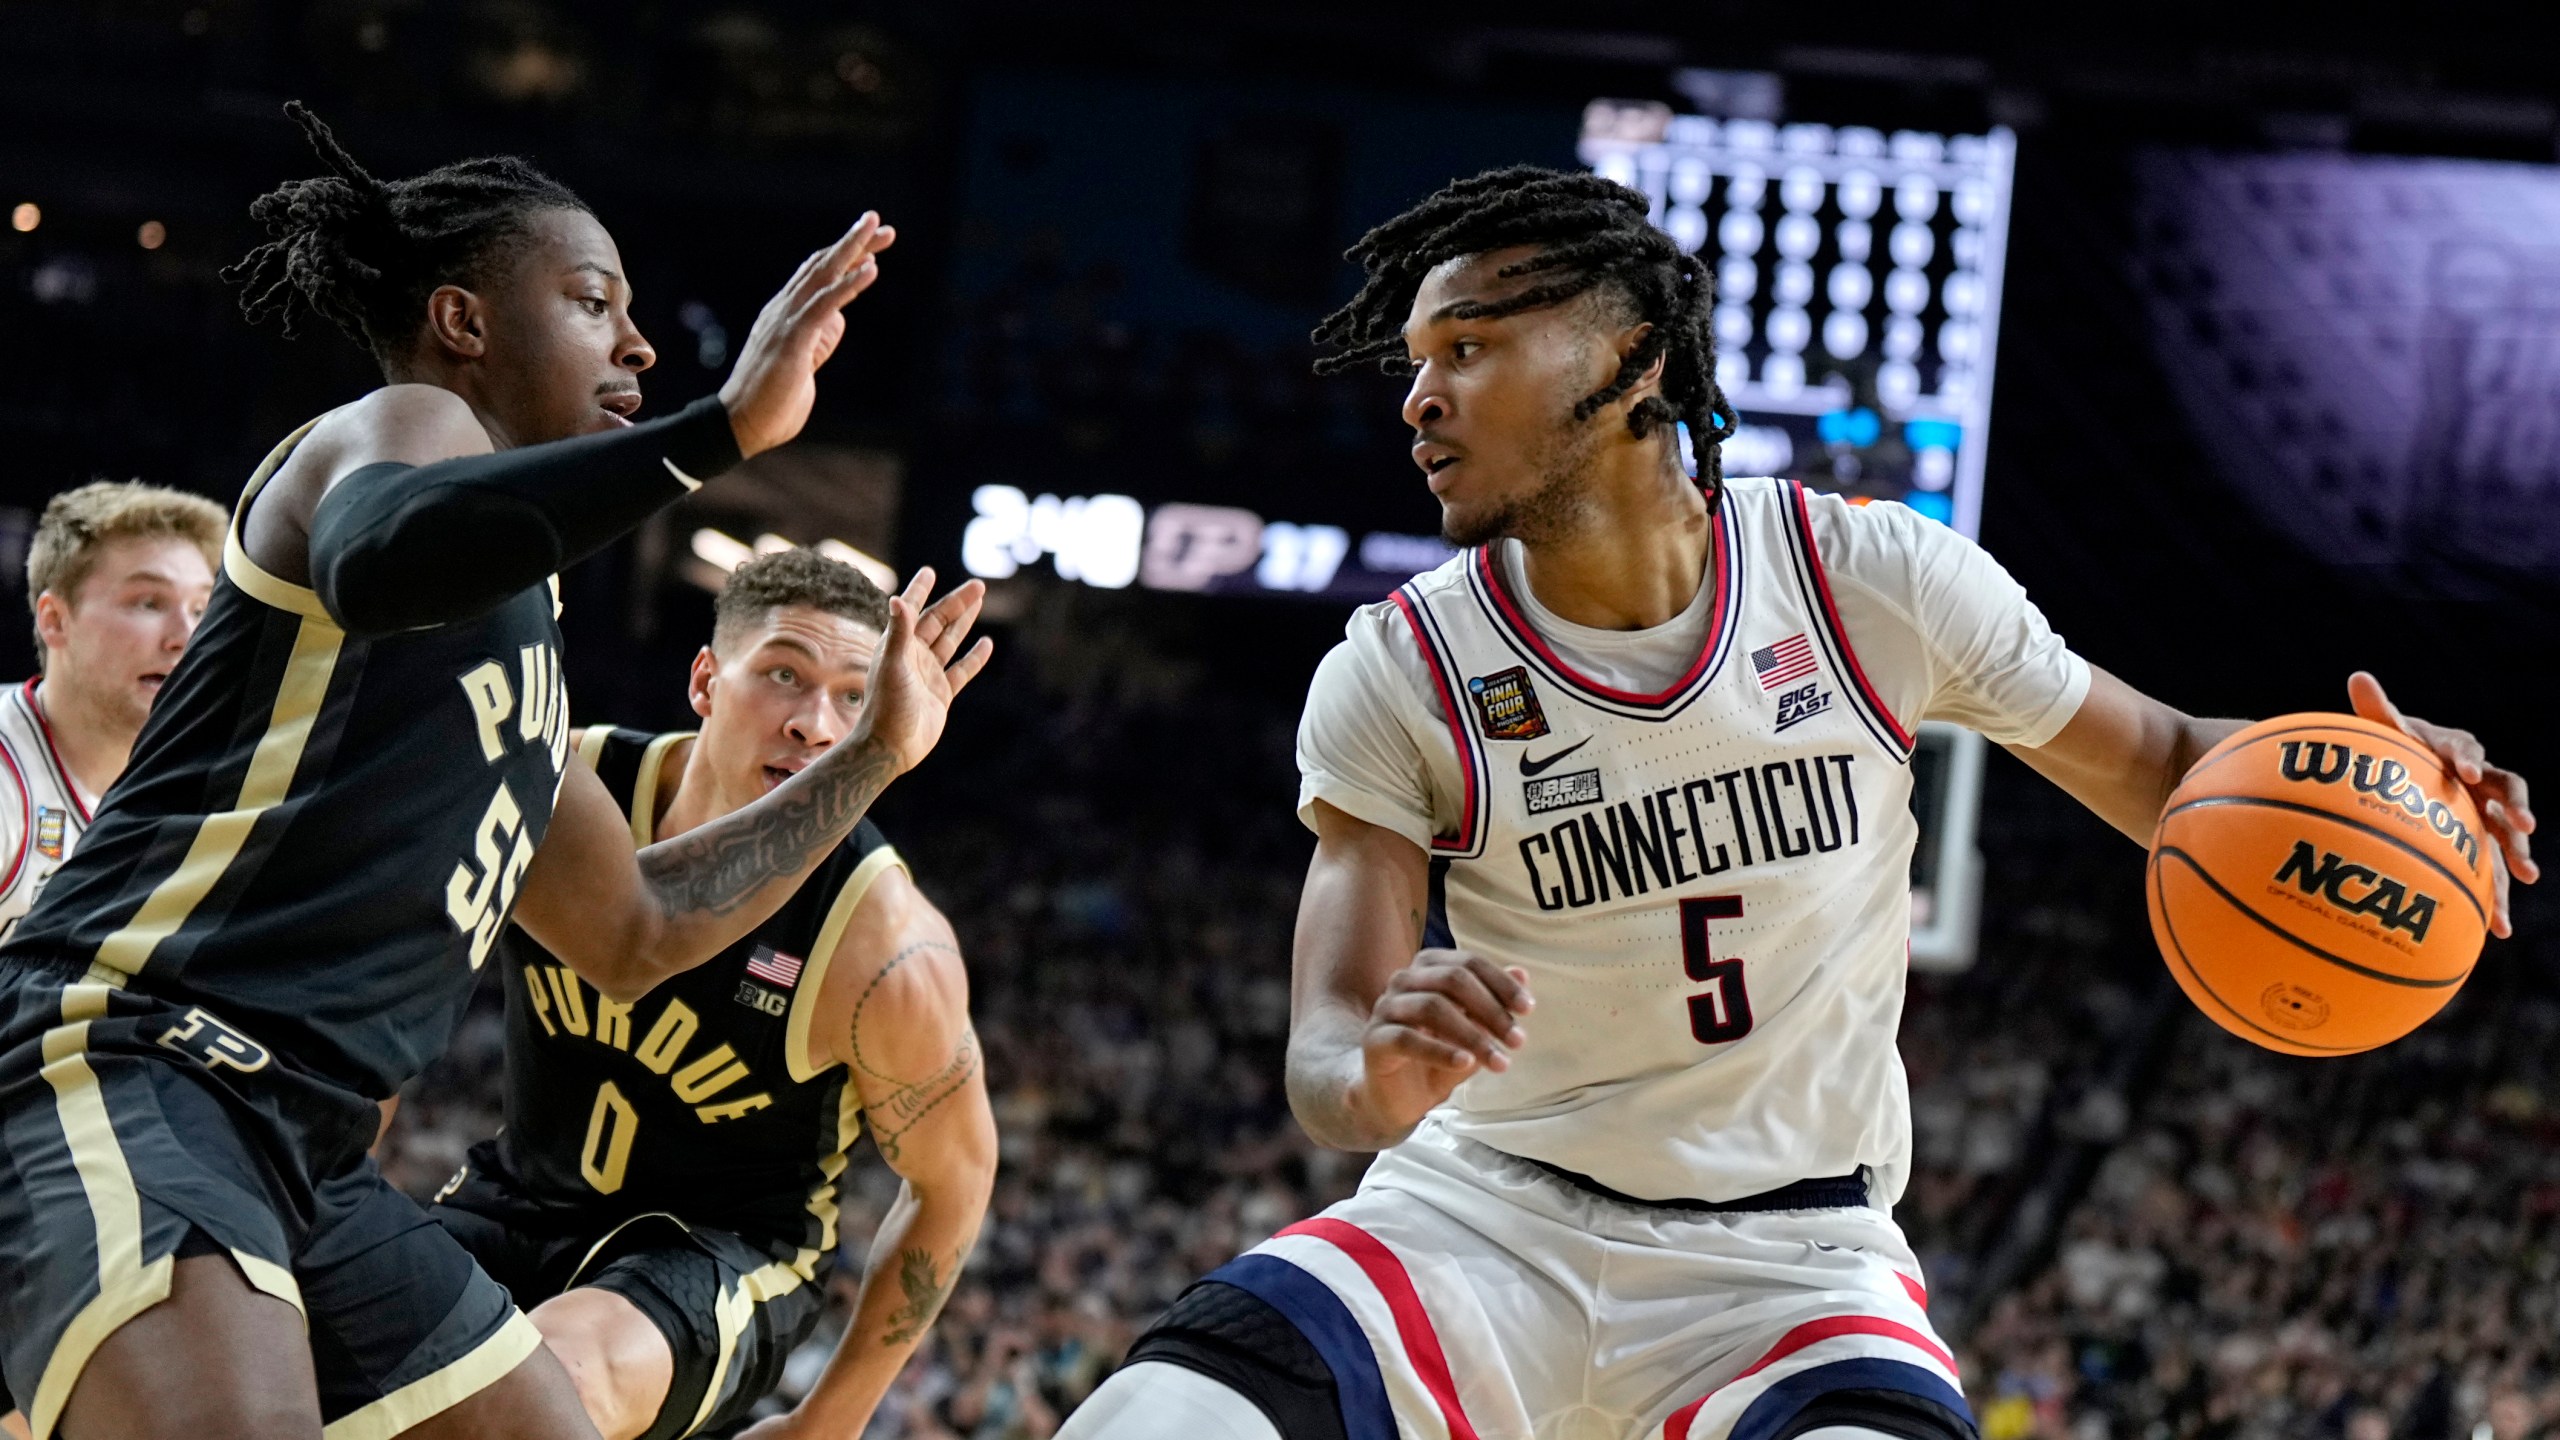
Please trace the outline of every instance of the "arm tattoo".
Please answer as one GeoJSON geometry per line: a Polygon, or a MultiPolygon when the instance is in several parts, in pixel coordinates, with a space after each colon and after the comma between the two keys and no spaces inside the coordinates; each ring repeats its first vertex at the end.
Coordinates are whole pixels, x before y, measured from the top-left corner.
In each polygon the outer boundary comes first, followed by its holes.
{"type": "Polygon", "coordinates": [[[978,1070],[979,1056],[974,1030],[965,1028],[951,1058],[930,1078],[910,1083],[881,1071],[863,1056],[861,1042],[863,1015],[881,983],[911,957],[930,950],[958,956],[957,948],[938,939],[913,942],[896,953],[867,984],[856,1000],[850,1022],[853,1066],[861,1072],[895,1087],[866,1105],[874,1140],[884,1159],[895,1165],[902,1157],[903,1137],[932,1110],[961,1091],[978,1070]]]}
{"type": "Polygon", "coordinates": [[[899,1282],[906,1301],[889,1316],[890,1325],[883,1337],[884,1348],[894,1347],[915,1340],[934,1319],[958,1277],[959,1265],[955,1262],[950,1279],[940,1278],[930,1252],[921,1247],[902,1248],[899,1258],[899,1282]]]}
{"type": "Polygon", "coordinates": [[[841,842],[895,776],[894,760],[884,749],[844,747],[830,752],[762,800],[640,853],[640,872],[664,913],[672,918],[696,912],[719,916],[734,912],[769,884],[798,877],[814,857],[841,842]]]}

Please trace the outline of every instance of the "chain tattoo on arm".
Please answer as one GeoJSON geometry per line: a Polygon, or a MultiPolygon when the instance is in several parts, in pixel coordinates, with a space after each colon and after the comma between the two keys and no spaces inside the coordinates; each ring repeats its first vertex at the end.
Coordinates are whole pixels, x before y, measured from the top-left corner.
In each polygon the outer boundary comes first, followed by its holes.
{"type": "Polygon", "coordinates": [[[856,1001],[850,1023],[853,1065],[863,1073],[895,1087],[866,1105],[874,1140],[884,1159],[895,1165],[903,1156],[903,1137],[932,1110],[963,1090],[978,1068],[979,1054],[974,1028],[964,1025],[952,1056],[935,1074],[921,1081],[909,1082],[883,1072],[863,1058],[861,1042],[863,1013],[883,981],[914,955],[934,950],[958,957],[957,947],[938,940],[923,940],[908,945],[895,954],[867,984],[856,1001]]]}
{"type": "Polygon", "coordinates": [[[760,802],[648,849],[640,855],[641,874],[664,914],[672,918],[697,913],[720,917],[735,911],[768,885],[797,876],[815,855],[840,843],[898,772],[886,750],[848,747],[828,753],[760,802]]]}

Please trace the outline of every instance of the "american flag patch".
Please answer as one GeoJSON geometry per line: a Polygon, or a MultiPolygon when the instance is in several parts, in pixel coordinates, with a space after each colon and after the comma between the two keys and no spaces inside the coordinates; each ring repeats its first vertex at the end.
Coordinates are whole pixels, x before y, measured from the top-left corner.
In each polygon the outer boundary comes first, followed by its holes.
{"type": "Polygon", "coordinates": [[[1751,653],[1751,662],[1764,692],[1814,672],[1818,665],[1807,635],[1802,632],[1751,653]]]}
{"type": "Polygon", "coordinates": [[[802,958],[779,952],[768,946],[760,945],[755,948],[745,967],[747,974],[788,989],[796,984],[805,963],[802,958]]]}

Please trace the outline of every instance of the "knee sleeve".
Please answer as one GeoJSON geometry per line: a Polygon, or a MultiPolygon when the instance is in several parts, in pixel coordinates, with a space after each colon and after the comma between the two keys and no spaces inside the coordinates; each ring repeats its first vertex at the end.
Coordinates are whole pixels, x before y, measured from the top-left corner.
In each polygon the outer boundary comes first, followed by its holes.
{"type": "Polygon", "coordinates": [[[1283,1434],[1257,1404],[1224,1383],[1198,1371],[1163,1361],[1136,1361],[1118,1370],[1066,1420],[1056,1440],[1283,1440],[1283,1434]]]}
{"type": "Polygon", "coordinates": [[[1130,1350],[1130,1365],[1146,1362],[1203,1376],[1245,1400],[1286,1440],[1345,1440],[1340,1403],[1331,1369],[1294,1324],[1261,1298],[1239,1287],[1206,1279],[1188,1289],[1130,1350]]]}

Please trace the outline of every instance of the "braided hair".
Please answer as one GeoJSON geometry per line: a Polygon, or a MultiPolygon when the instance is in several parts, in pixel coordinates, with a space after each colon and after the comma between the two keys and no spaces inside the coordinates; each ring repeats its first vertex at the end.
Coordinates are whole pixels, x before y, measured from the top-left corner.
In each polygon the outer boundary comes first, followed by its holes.
{"type": "Polygon", "coordinates": [[[388,367],[413,339],[426,297],[442,284],[473,282],[529,237],[531,217],[544,210],[587,210],[576,194],[523,159],[507,156],[463,160],[406,180],[379,180],[355,161],[325,124],[297,100],[284,106],[332,174],[284,183],[251,203],[251,214],[271,236],[221,276],[240,288],[242,312],[252,324],[276,317],[290,336],[298,313],[305,310],[336,324],[388,367]]]}
{"type": "Polygon", "coordinates": [[[1603,287],[1616,291],[1650,329],[1606,385],[1576,403],[1574,418],[1583,421],[1626,393],[1658,358],[1664,361],[1661,395],[1643,398],[1628,413],[1629,430],[1640,439],[1668,420],[1686,424],[1697,456],[1697,480],[1712,505],[1721,485],[1719,444],[1736,432],[1736,413],[1717,384],[1709,321],[1713,284],[1704,267],[1649,222],[1646,195],[1593,174],[1515,165],[1454,182],[1369,232],[1345,254],[1367,272],[1361,290],[1313,331],[1315,344],[1338,348],[1315,363],[1321,375],[1372,362],[1392,372],[1406,358],[1402,329],[1425,274],[1446,261],[1508,247],[1535,244],[1539,252],[1501,268],[1501,278],[1540,277],[1505,300],[1462,303],[1451,312],[1461,319],[1492,318],[1553,306],[1603,287]]]}

